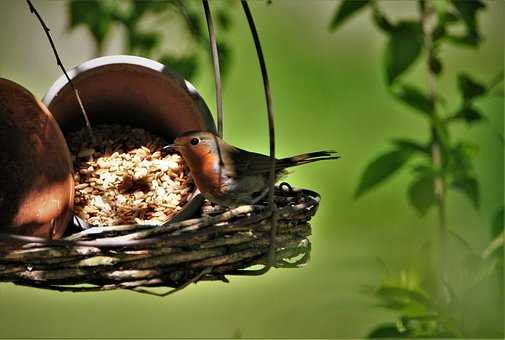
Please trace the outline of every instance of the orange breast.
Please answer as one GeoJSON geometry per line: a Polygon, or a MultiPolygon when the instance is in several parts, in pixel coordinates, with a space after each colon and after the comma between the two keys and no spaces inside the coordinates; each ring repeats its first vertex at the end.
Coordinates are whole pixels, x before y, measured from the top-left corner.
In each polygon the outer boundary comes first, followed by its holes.
{"type": "Polygon", "coordinates": [[[222,178],[220,178],[220,169],[219,160],[209,149],[199,148],[197,150],[193,149],[191,153],[185,154],[183,151],[183,156],[188,164],[194,181],[199,190],[203,193],[210,193],[217,196],[221,192],[222,178]]]}

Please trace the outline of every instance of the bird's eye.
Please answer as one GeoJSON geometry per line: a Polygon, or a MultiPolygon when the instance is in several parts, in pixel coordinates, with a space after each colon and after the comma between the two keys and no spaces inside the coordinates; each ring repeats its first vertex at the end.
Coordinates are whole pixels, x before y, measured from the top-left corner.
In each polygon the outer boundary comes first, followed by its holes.
{"type": "Polygon", "coordinates": [[[199,139],[195,137],[196,138],[192,138],[190,142],[192,144],[190,145],[195,145],[199,144],[200,139],[199,141],[199,139]]]}

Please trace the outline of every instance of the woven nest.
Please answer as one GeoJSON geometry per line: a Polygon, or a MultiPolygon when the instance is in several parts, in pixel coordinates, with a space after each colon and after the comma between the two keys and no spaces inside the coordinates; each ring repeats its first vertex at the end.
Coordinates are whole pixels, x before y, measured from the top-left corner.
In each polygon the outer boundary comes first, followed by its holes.
{"type": "Polygon", "coordinates": [[[299,267],[307,262],[310,256],[310,243],[307,238],[311,232],[309,221],[316,211],[320,200],[318,193],[306,190],[294,190],[286,183],[275,189],[276,217],[276,234],[274,247],[270,248],[271,236],[272,214],[266,203],[252,206],[246,205],[224,211],[207,203],[201,208],[200,217],[154,227],[150,225],[129,225],[94,227],[71,235],[60,240],[36,241],[26,237],[10,237],[9,244],[13,241],[20,242],[16,249],[0,250],[0,282],[10,282],[21,285],[63,291],[101,291],[117,289],[127,289],[160,295],[140,287],[169,287],[174,288],[163,295],[182,289],[191,283],[203,280],[216,280],[228,282],[226,275],[247,275],[260,274],[265,271],[248,268],[258,265],[285,268],[299,267]]]}

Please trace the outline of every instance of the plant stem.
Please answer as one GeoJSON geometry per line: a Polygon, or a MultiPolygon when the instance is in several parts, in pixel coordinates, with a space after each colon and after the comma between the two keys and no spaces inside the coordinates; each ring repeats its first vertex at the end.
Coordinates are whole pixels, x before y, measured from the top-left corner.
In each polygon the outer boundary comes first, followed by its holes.
{"type": "MultiPolygon", "coordinates": [[[[433,178],[433,190],[438,212],[438,237],[436,257],[434,262],[436,274],[438,278],[438,282],[442,282],[444,278],[447,227],[446,214],[445,195],[446,191],[445,184],[444,166],[443,165],[444,159],[442,135],[440,124],[441,121],[437,111],[438,94],[437,83],[437,75],[431,66],[433,61],[436,60],[436,53],[433,40],[433,33],[437,24],[437,15],[430,0],[420,1],[422,30],[423,30],[425,48],[428,54],[427,59],[428,86],[433,110],[431,120],[431,161],[435,174],[433,178]]],[[[437,290],[437,296],[442,297],[443,284],[437,290]]]]}
{"type": "Polygon", "coordinates": [[[439,214],[439,228],[444,232],[447,228],[446,224],[445,203],[445,188],[443,168],[443,158],[442,145],[440,133],[441,133],[437,127],[439,120],[438,114],[436,108],[438,99],[437,88],[437,74],[430,68],[430,61],[435,59],[435,51],[432,38],[436,23],[436,15],[430,1],[422,1],[421,9],[422,7],[421,18],[423,31],[424,35],[425,47],[428,53],[427,72],[428,70],[428,84],[433,111],[431,123],[431,133],[432,137],[431,146],[431,157],[432,165],[436,172],[433,181],[433,186],[435,198],[438,206],[439,214]]]}

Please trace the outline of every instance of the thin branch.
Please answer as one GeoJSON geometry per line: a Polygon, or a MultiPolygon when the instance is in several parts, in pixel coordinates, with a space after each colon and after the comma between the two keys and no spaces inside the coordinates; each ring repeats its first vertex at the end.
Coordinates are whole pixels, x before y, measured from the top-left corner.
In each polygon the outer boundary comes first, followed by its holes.
{"type": "MultiPolygon", "coordinates": [[[[432,149],[431,153],[432,159],[432,164],[435,169],[439,169],[443,163],[443,158],[442,147],[440,137],[440,132],[437,128],[437,120],[439,120],[436,109],[436,105],[438,100],[437,81],[437,75],[431,70],[430,61],[436,57],[433,42],[433,34],[436,24],[436,17],[432,5],[430,1],[421,2],[421,21],[424,37],[425,46],[428,53],[427,72],[428,70],[428,85],[430,92],[430,99],[434,108],[432,126],[432,149]]],[[[433,178],[434,193],[439,209],[439,221],[440,231],[444,234],[446,229],[445,196],[445,186],[443,174],[439,174],[433,178]]]]}
{"type": "Polygon", "coordinates": [[[269,252],[269,260],[267,265],[262,269],[257,272],[261,273],[268,272],[275,260],[275,251],[276,247],[274,242],[277,232],[277,215],[275,212],[274,191],[276,163],[275,152],[275,138],[274,117],[271,92],[268,74],[258,34],[255,25],[254,20],[249,8],[247,1],[242,0],[241,3],[249,25],[254,42],[262,75],[267,108],[269,133],[270,155],[272,162],[272,164],[269,175],[269,183],[270,189],[268,195],[269,208],[272,213],[271,237],[272,241],[269,252]]]}
{"type": "Polygon", "coordinates": [[[31,13],[35,15],[39,21],[48,39],[56,59],[58,65],[63,72],[73,90],[79,106],[84,118],[87,129],[93,143],[95,145],[95,138],[93,134],[90,122],[77,88],[75,87],[66,70],[58,54],[54,43],[50,34],[50,30],[47,26],[42,18],[30,0],[27,0],[28,5],[31,13]]]}
{"type": "Polygon", "coordinates": [[[503,248],[504,244],[504,239],[505,239],[504,235],[504,231],[502,231],[499,235],[495,237],[483,252],[482,251],[481,257],[484,259],[488,258],[488,257],[498,249],[503,248]]]}
{"type": "Polygon", "coordinates": [[[223,120],[222,97],[222,89],[220,71],[219,57],[213,21],[208,2],[208,0],[202,0],[203,5],[209,34],[210,43],[214,74],[216,95],[216,102],[218,121],[218,135],[223,138],[223,120]]]}
{"type": "Polygon", "coordinates": [[[153,291],[141,288],[132,289],[132,291],[139,293],[142,293],[159,297],[165,297],[173,294],[184,289],[192,283],[197,283],[204,276],[212,272],[212,267],[207,267],[202,270],[199,274],[187,281],[180,286],[172,289],[164,293],[157,293],[153,291]]]}

